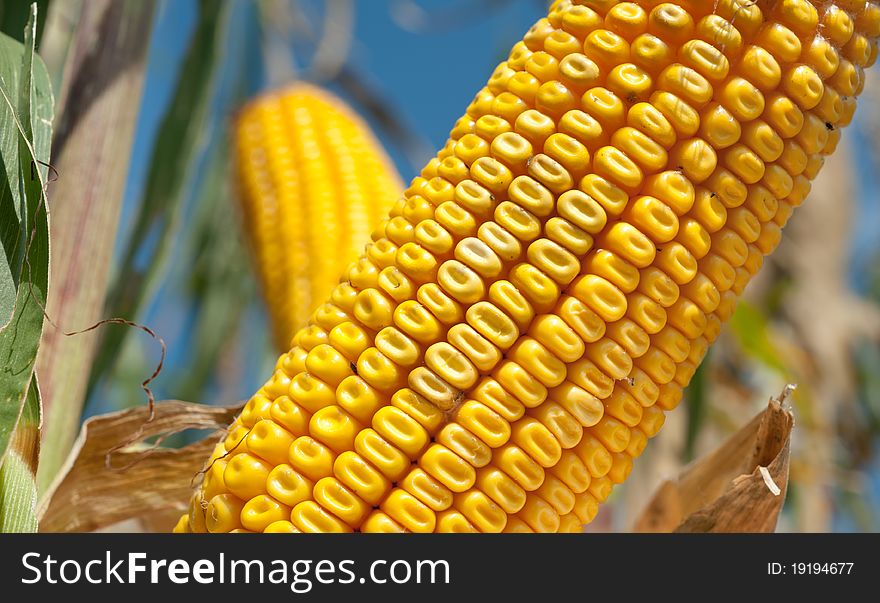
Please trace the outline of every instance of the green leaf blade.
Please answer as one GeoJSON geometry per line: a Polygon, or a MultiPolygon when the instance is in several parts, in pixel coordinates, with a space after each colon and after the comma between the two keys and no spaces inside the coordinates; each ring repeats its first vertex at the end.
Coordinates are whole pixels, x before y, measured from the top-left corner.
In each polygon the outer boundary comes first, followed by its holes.
{"type": "MultiPolygon", "coordinates": [[[[234,3],[222,3],[218,6],[210,0],[198,0],[198,20],[179,74],[175,91],[160,125],[150,160],[146,187],[141,198],[140,206],[111,285],[106,307],[108,315],[137,320],[145,304],[158,287],[158,282],[168,268],[170,251],[197,173],[205,155],[205,134],[218,77],[226,59],[224,44],[234,3]],[[147,244],[155,235],[155,243],[147,244]],[[151,252],[143,254],[148,246],[151,252]]],[[[111,329],[101,334],[101,342],[90,374],[87,398],[93,392],[99,381],[114,369],[130,331],[126,329],[111,329]]]]}
{"type": "Polygon", "coordinates": [[[44,309],[48,285],[49,255],[48,217],[44,189],[49,159],[53,102],[49,76],[44,64],[34,53],[36,5],[32,5],[24,45],[0,33],[0,159],[4,167],[0,174],[0,236],[3,246],[6,269],[0,270],[0,276],[8,279],[0,287],[0,292],[6,296],[0,306],[4,311],[12,306],[11,319],[0,328],[0,462],[2,462],[20,417],[31,382],[44,319],[44,309]]]}

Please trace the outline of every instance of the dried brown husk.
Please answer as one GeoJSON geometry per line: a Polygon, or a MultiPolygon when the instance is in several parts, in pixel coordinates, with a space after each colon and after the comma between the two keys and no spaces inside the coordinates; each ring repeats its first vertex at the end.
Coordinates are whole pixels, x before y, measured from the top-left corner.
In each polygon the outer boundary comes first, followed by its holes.
{"type": "Polygon", "coordinates": [[[222,433],[240,411],[242,406],[217,407],[176,401],[157,402],[152,411],[147,407],[140,407],[90,418],[84,424],[69,456],[58,477],[42,500],[38,511],[40,532],[84,532],[100,530],[144,531],[170,531],[178,517],[186,510],[193,484],[222,433]],[[192,430],[216,430],[200,441],[178,449],[162,447],[160,442],[171,434],[192,430]],[[144,442],[155,437],[158,445],[144,442]]]}
{"type": "Polygon", "coordinates": [[[769,401],[768,407],[713,451],[690,464],[675,478],[662,483],[636,521],[633,530],[639,532],[774,532],[785,498],[788,482],[791,433],[794,425],[794,416],[788,407],[787,399],[794,387],[788,385],[780,397],[769,401]]]}

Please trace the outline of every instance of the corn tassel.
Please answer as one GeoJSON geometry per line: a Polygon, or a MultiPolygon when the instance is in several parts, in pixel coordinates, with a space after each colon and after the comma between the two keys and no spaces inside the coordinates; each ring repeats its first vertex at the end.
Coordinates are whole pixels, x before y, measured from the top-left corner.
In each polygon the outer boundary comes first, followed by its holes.
{"type": "Polygon", "coordinates": [[[866,67],[876,61],[880,6],[877,1],[735,0],[558,1],[515,47],[453,128],[448,144],[411,184],[360,258],[279,360],[274,375],[249,402],[215,451],[178,531],[396,532],[550,532],[583,530],[662,425],[762,261],[779,243],[782,229],[852,117],[866,67]]]}
{"type": "Polygon", "coordinates": [[[305,325],[314,306],[327,297],[338,282],[337,277],[360,252],[372,229],[400,196],[403,186],[391,163],[365,123],[339,99],[327,92],[306,84],[298,84],[261,97],[243,109],[237,122],[235,140],[241,205],[268,309],[275,343],[280,350],[288,349],[296,329],[305,325]]]}

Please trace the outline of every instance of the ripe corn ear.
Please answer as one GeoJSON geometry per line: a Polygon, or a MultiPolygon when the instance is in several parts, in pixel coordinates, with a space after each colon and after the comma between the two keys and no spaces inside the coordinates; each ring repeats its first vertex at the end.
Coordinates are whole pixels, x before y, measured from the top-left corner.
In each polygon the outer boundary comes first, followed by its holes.
{"type": "Polygon", "coordinates": [[[764,257],[775,248],[792,210],[803,202],[826,154],[833,151],[864,84],[863,69],[876,61],[880,6],[877,1],[737,0],[557,1],[513,49],[452,130],[448,144],[411,184],[360,258],[279,361],[273,375],[246,406],[214,453],[179,531],[414,531],[547,532],[580,531],[629,471],[650,438],[656,435],[764,257]]]}
{"type": "Polygon", "coordinates": [[[274,340],[279,350],[287,350],[297,329],[306,325],[313,308],[330,294],[344,268],[359,255],[373,228],[401,196],[404,187],[389,159],[365,122],[339,98],[314,86],[300,83],[260,97],[243,108],[235,126],[235,145],[240,204],[269,313],[274,340]]]}

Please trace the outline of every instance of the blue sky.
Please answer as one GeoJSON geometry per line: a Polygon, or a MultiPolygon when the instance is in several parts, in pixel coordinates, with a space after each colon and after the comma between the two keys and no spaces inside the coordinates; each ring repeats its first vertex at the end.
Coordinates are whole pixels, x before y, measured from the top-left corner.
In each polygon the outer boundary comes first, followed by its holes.
{"type": "MultiPolygon", "coordinates": [[[[450,128],[508,50],[541,14],[541,2],[537,0],[511,0],[479,16],[466,8],[460,11],[466,18],[459,24],[434,33],[418,34],[401,29],[389,14],[394,0],[355,0],[355,40],[352,46],[351,60],[383,93],[405,123],[429,141],[434,148],[441,147],[450,128]]],[[[126,195],[129,205],[135,203],[144,183],[150,150],[159,123],[172,93],[182,58],[195,23],[197,1],[193,0],[161,0],[154,27],[149,60],[149,67],[126,195]]],[[[414,175],[414,169],[393,146],[389,149],[403,176],[408,178],[414,175]]],[[[246,20],[254,18],[249,0],[223,0],[236,3],[236,16],[246,20]]],[[[429,10],[441,9],[451,3],[438,0],[420,0],[420,5],[429,10]]],[[[474,0],[458,0],[450,4],[465,7],[474,0]]],[[[304,5],[316,7],[322,3],[310,0],[304,5]]],[[[265,88],[265,82],[256,81],[254,87],[265,88]]]]}

